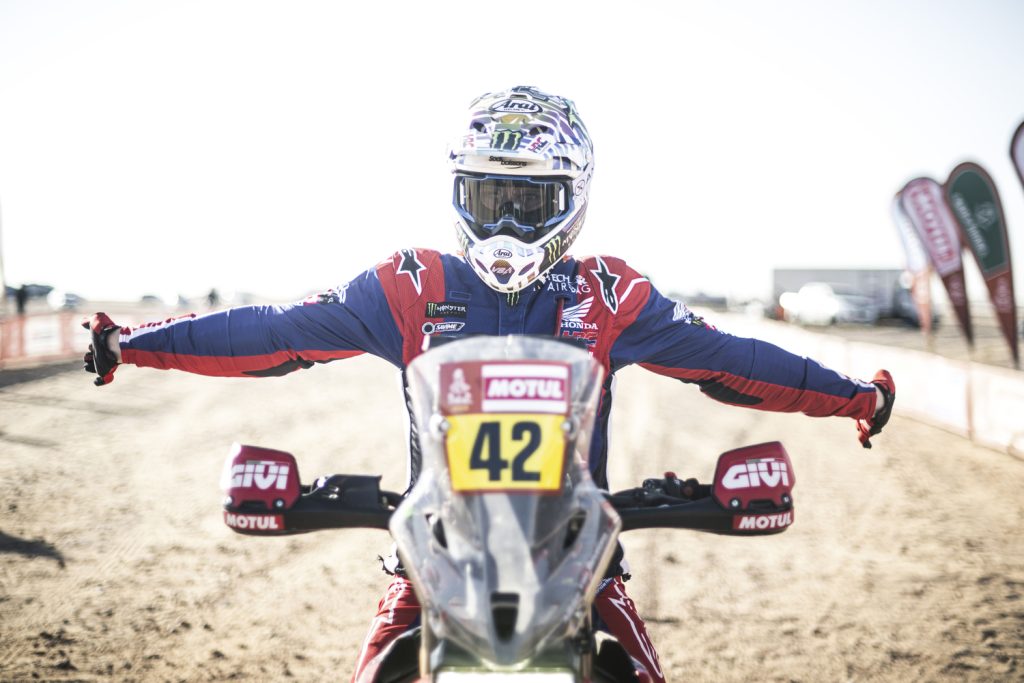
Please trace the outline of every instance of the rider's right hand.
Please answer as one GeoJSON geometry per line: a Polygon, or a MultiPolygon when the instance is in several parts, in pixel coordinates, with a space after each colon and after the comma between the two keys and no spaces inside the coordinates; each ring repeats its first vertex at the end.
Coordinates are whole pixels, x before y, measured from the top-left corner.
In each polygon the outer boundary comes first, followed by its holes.
{"type": "Polygon", "coordinates": [[[82,326],[90,331],[92,336],[92,342],[89,346],[89,350],[84,357],[84,369],[88,372],[97,374],[94,385],[101,386],[113,381],[114,372],[120,361],[117,335],[121,328],[117,325],[104,312],[98,312],[93,315],[89,321],[83,321],[82,326]]]}

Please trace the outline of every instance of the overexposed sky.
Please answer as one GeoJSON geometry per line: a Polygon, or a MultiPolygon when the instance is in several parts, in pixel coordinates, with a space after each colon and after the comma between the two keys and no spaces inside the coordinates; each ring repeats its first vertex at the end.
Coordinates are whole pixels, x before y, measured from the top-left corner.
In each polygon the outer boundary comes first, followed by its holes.
{"type": "Polygon", "coordinates": [[[588,218],[574,252],[622,255],[664,290],[767,297],[774,267],[902,267],[903,255],[889,212],[891,196],[911,177],[927,174],[942,182],[956,163],[970,158],[986,167],[998,184],[1008,221],[1019,300],[1024,298],[1024,193],[1008,155],[1011,134],[1024,117],[1024,3],[1018,2],[579,2],[429,2],[105,1],[0,0],[0,235],[6,283],[41,282],[100,300],[174,291],[194,297],[214,286],[287,300],[346,281],[399,248],[418,246],[455,250],[446,144],[461,128],[465,106],[479,93],[527,83],[574,99],[595,141],[596,172],[588,218]]]}

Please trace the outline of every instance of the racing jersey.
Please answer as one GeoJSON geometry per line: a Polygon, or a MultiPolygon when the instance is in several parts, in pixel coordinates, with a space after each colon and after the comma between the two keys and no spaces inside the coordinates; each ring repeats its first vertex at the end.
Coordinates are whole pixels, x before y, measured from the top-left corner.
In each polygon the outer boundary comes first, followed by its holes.
{"type": "MultiPolygon", "coordinates": [[[[541,280],[514,294],[497,293],[477,277],[462,256],[421,249],[405,249],[344,284],[293,305],[240,307],[200,316],[188,316],[121,330],[119,339],[124,363],[217,376],[269,377],[368,352],[402,369],[423,349],[428,336],[536,334],[575,338],[587,348],[606,370],[589,460],[595,483],[606,489],[607,430],[612,402],[611,380],[617,370],[634,363],[654,372],[696,385],[708,396],[724,403],[764,410],[869,419],[875,411],[875,386],[856,380],[763,341],[732,336],[709,326],[680,302],[662,296],[646,278],[619,259],[610,257],[563,258],[541,280]]],[[[412,435],[410,477],[414,481],[419,471],[418,445],[412,435]]]]}

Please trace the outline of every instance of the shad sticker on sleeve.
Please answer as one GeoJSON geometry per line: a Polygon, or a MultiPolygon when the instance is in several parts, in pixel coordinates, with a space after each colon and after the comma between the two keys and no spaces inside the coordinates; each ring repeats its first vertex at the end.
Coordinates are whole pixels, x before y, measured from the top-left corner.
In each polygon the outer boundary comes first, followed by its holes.
{"type": "Polygon", "coordinates": [[[483,396],[481,407],[483,412],[523,412],[564,414],[568,412],[568,392],[569,368],[561,365],[531,364],[496,364],[481,366],[481,376],[483,387],[483,396]]]}

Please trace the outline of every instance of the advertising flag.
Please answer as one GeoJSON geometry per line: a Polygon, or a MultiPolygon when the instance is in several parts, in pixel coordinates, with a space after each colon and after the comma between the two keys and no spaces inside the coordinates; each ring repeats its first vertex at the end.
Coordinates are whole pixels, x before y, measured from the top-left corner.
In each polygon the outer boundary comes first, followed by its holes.
{"type": "Polygon", "coordinates": [[[894,198],[891,207],[892,217],[897,228],[906,258],[906,267],[912,279],[911,294],[921,330],[926,337],[931,333],[932,322],[930,282],[931,270],[927,255],[919,237],[901,204],[901,195],[897,194],[894,198]]]}
{"type": "Polygon", "coordinates": [[[1006,223],[996,187],[987,172],[976,163],[966,162],[954,167],[945,185],[947,202],[958,224],[962,240],[970,249],[986,283],[1004,335],[1010,347],[1015,364],[1019,365],[1018,341],[1015,333],[1017,325],[1011,261],[1006,223]]]}
{"type": "Polygon", "coordinates": [[[973,347],[973,332],[970,317],[961,256],[961,245],[955,221],[945,201],[942,186],[931,178],[917,178],[909,182],[900,193],[902,207],[915,229],[935,269],[944,285],[956,315],[969,344],[973,347]]]}
{"type": "Polygon", "coordinates": [[[912,223],[901,205],[901,193],[894,197],[891,209],[894,222],[897,228],[906,257],[907,268],[912,274],[916,274],[926,269],[929,265],[928,258],[920,239],[912,223]]]}
{"type": "Polygon", "coordinates": [[[1015,166],[1022,185],[1024,185],[1024,122],[1022,122],[1016,131],[1012,139],[1011,144],[1010,154],[1015,166]]]}

